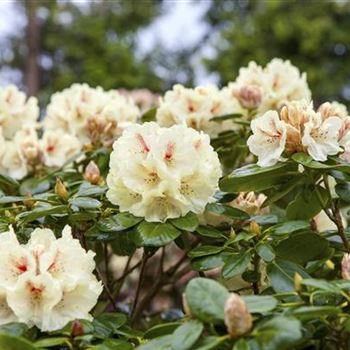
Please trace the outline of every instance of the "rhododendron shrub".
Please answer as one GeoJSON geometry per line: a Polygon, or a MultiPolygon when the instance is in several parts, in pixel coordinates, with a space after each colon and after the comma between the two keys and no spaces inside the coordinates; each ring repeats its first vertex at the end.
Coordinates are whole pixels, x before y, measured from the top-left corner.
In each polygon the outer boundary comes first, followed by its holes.
{"type": "Polygon", "coordinates": [[[78,83],[53,95],[40,120],[36,97],[27,97],[14,86],[2,88],[0,94],[0,349],[29,350],[39,349],[154,350],[230,350],[347,349],[350,339],[350,251],[348,223],[350,196],[350,116],[345,106],[335,101],[313,104],[306,75],[290,62],[275,58],[264,67],[252,62],[232,74],[234,80],[224,87],[209,86],[189,87],[177,85],[159,97],[144,89],[130,92],[122,89],[108,91],[78,83]]]}

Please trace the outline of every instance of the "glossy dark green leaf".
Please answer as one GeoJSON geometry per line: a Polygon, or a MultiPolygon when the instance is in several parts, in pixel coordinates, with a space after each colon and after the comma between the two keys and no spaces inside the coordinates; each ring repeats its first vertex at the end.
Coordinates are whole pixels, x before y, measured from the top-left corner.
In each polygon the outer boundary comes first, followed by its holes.
{"type": "Polygon", "coordinates": [[[340,183],[335,186],[335,190],[338,196],[344,201],[348,203],[350,203],[350,183],[348,182],[343,182],[345,183],[340,183]]]}
{"type": "Polygon", "coordinates": [[[287,163],[277,163],[276,165],[268,167],[260,167],[254,164],[248,165],[235,170],[229,175],[223,178],[220,182],[220,190],[227,192],[236,192],[261,191],[282,183],[289,180],[290,175],[286,176],[286,172],[293,169],[297,175],[296,167],[292,167],[287,163]]]}
{"type": "Polygon", "coordinates": [[[246,270],[250,263],[251,259],[251,253],[248,251],[242,254],[238,254],[231,257],[227,260],[222,270],[222,275],[224,279],[228,279],[236,276],[241,274],[246,270]]]}
{"type": "Polygon", "coordinates": [[[167,223],[152,223],[144,221],[137,227],[137,231],[145,246],[161,246],[170,243],[178,237],[182,232],[178,230],[172,225],[167,223]]]}
{"type": "Polygon", "coordinates": [[[316,186],[314,187],[306,188],[296,196],[296,197],[288,206],[286,210],[286,216],[288,220],[307,220],[311,219],[315,216],[321,211],[323,207],[326,207],[329,201],[329,196],[327,190],[320,186],[316,186]]]}
{"type": "Polygon", "coordinates": [[[290,317],[281,316],[277,316],[264,322],[258,324],[254,331],[254,339],[259,346],[259,350],[284,350],[291,349],[301,338],[302,340],[301,323],[297,319],[290,317]]]}
{"type": "Polygon", "coordinates": [[[230,254],[224,253],[220,253],[222,254],[211,255],[194,259],[191,263],[192,268],[197,271],[205,271],[210,270],[216,268],[222,267],[227,260],[230,254]]]}
{"type": "Polygon", "coordinates": [[[113,334],[115,330],[119,328],[126,323],[127,319],[125,315],[120,313],[104,313],[93,320],[93,324],[95,331],[95,333],[102,337],[108,337],[113,334]]]}
{"type": "Polygon", "coordinates": [[[105,218],[101,219],[97,224],[98,228],[103,231],[108,232],[115,232],[124,231],[136,225],[144,219],[142,218],[133,216],[132,214],[126,213],[118,213],[118,214],[105,218]]]}
{"type": "Polygon", "coordinates": [[[273,248],[270,244],[266,243],[260,243],[256,248],[256,250],[259,256],[266,262],[271,262],[275,257],[275,252],[273,248]]]}
{"type": "Polygon", "coordinates": [[[249,215],[245,212],[241,210],[224,204],[216,203],[211,203],[206,206],[206,210],[210,212],[212,212],[216,214],[221,215],[228,217],[232,219],[242,220],[246,220],[249,219],[249,215]]]}
{"type": "Polygon", "coordinates": [[[151,339],[170,334],[174,332],[181,324],[180,322],[169,322],[171,323],[158,324],[147,330],[144,334],[144,338],[149,339],[151,339]]]}
{"type": "Polygon", "coordinates": [[[242,297],[246,304],[248,308],[250,313],[265,313],[274,309],[278,304],[278,300],[272,296],[256,295],[243,295],[242,297]]]}
{"type": "Polygon", "coordinates": [[[20,186],[19,191],[22,196],[39,194],[44,192],[50,189],[50,182],[47,178],[42,179],[39,179],[32,177],[23,181],[20,186]]]}
{"type": "Polygon", "coordinates": [[[339,308],[335,306],[319,306],[309,305],[307,306],[299,307],[291,310],[290,313],[291,314],[299,319],[303,321],[319,319],[323,317],[327,317],[331,315],[336,315],[342,312],[341,308],[339,308]]]}
{"type": "Polygon", "coordinates": [[[267,275],[272,286],[277,293],[287,292],[294,291],[294,278],[296,272],[304,278],[310,278],[310,277],[301,266],[289,261],[280,260],[276,260],[267,266],[267,275]]]}
{"type": "Polygon", "coordinates": [[[196,230],[201,236],[213,238],[227,238],[227,237],[224,233],[217,229],[213,227],[207,226],[201,226],[196,229],[196,230]]]}
{"type": "Polygon", "coordinates": [[[303,220],[293,220],[291,221],[286,221],[282,223],[273,226],[268,229],[268,232],[274,235],[283,235],[292,233],[300,230],[309,229],[311,224],[307,221],[303,220]]]}
{"type": "Polygon", "coordinates": [[[191,312],[195,317],[204,322],[211,322],[215,323],[224,321],[224,306],[229,294],[227,290],[222,285],[215,281],[205,278],[195,278],[189,282],[185,290],[185,296],[191,312]]]}
{"type": "Polygon", "coordinates": [[[279,243],[275,250],[277,255],[281,258],[295,262],[302,265],[309,261],[326,258],[329,253],[329,244],[327,240],[316,233],[309,231],[311,232],[306,232],[296,233],[279,243]]]}
{"type": "Polygon", "coordinates": [[[194,350],[220,350],[220,347],[218,346],[222,346],[225,341],[226,341],[224,337],[214,336],[206,336],[197,343],[196,342],[194,350]]]}
{"type": "Polygon", "coordinates": [[[106,187],[102,187],[90,184],[89,182],[83,182],[79,187],[78,192],[74,195],[77,197],[91,197],[98,196],[106,192],[106,187]]]}
{"type": "Polygon", "coordinates": [[[191,250],[188,254],[188,256],[192,258],[199,257],[216,254],[220,252],[224,249],[224,247],[216,246],[202,245],[191,250]]]}
{"type": "Polygon", "coordinates": [[[37,207],[32,210],[27,212],[23,212],[18,215],[17,214],[16,221],[17,221],[21,223],[26,223],[31,222],[39,218],[44,217],[51,215],[55,215],[68,213],[67,212],[67,206],[63,205],[59,205],[57,206],[47,206],[37,207]]]}
{"type": "Polygon", "coordinates": [[[170,219],[169,222],[178,229],[190,232],[194,232],[197,228],[199,224],[199,221],[197,215],[191,212],[189,212],[186,216],[174,219],[170,219]]]}
{"type": "Polygon", "coordinates": [[[38,348],[44,348],[44,349],[58,346],[62,345],[70,345],[70,341],[69,338],[65,337],[52,337],[48,338],[40,339],[33,344],[38,348]]]}
{"type": "Polygon", "coordinates": [[[140,345],[135,349],[140,350],[172,350],[171,345],[173,337],[172,335],[167,335],[165,336],[159,337],[151,340],[143,344],[140,345]]]}
{"type": "Polygon", "coordinates": [[[102,204],[99,200],[89,197],[77,197],[70,199],[69,202],[72,206],[75,206],[79,208],[86,209],[96,209],[100,208],[102,204]]]}
{"type": "Polygon", "coordinates": [[[190,320],[185,323],[176,329],[173,335],[171,346],[172,350],[179,350],[177,349],[187,350],[191,349],[192,345],[197,341],[203,331],[204,326],[201,322],[194,320],[190,320]]]}

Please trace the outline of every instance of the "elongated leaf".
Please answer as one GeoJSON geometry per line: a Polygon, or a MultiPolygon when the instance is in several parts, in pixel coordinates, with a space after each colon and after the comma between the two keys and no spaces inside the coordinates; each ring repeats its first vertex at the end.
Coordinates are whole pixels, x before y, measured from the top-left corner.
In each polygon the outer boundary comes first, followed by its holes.
{"type": "Polygon", "coordinates": [[[98,228],[103,231],[106,232],[117,232],[126,230],[136,225],[144,219],[142,218],[133,216],[132,214],[126,213],[118,213],[118,214],[105,218],[101,219],[97,224],[98,228]]]}
{"type": "Polygon", "coordinates": [[[194,320],[190,320],[177,328],[173,335],[171,346],[172,350],[179,350],[177,349],[187,350],[191,349],[192,346],[197,340],[200,336],[202,332],[204,327],[202,323],[198,321],[194,320]]]}
{"type": "Polygon", "coordinates": [[[26,339],[7,334],[0,334],[0,349],[13,350],[37,350],[37,348],[28,341],[26,339]]]}
{"type": "Polygon", "coordinates": [[[224,249],[224,247],[216,246],[202,245],[191,250],[187,255],[193,258],[195,257],[199,257],[216,254],[220,252],[224,249]]]}
{"type": "Polygon", "coordinates": [[[251,253],[249,252],[245,252],[244,254],[240,255],[235,255],[228,259],[223,268],[222,271],[223,278],[228,279],[236,276],[241,274],[246,270],[250,263],[251,257],[251,253]]]}
{"type": "Polygon", "coordinates": [[[211,203],[206,206],[206,210],[210,212],[212,212],[216,214],[225,216],[234,219],[242,220],[246,220],[249,219],[249,215],[245,212],[241,210],[224,204],[216,203],[211,203]]]}
{"type": "Polygon", "coordinates": [[[260,295],[258,296],[252,295],[248,295],[246,296],[242,296],[243,299],[245,303],[246,303],[250,313],[264,313],[273,310],[278,304],[278,300],[272,296],[264,296],[260,295]]]}
{"type": "Polygon", "coordinates": [[[23,223],[31,222],[39,218],[44,217],[51,215],[63,214],[67,213],[67,206],[63,205],[60,205],[56,206],[52,206],[38,207],[30,211],[21,213],[16,217],[16,221],[23,223]]]}
{"type": "Polygon", "coordinates": [[[170,219],[169,222],[178,229],[190,232],[194,232],[197,228],[199,224],[199,220],[196,214],[189,212],[186,216],[174,219],[170,219]]]}
{"type": "Polygon", "coordinates": [[[268,231],[270,234],[277,235],[283,235],[292,233],[300,230],[309,229],[311,224],[307,221],[301,220],[293,220],[291,221],[287,221],[280,224],[275,225],[269,228],[268,231]]]}
{"type": "Polygon", "coordinates": [[[97,209],[101,207],[101,202],[93,198],[89,197],[76,197],[74,198],[69,200],[69,202],[70,204],[79,208],[86,209],[97,209]]]}

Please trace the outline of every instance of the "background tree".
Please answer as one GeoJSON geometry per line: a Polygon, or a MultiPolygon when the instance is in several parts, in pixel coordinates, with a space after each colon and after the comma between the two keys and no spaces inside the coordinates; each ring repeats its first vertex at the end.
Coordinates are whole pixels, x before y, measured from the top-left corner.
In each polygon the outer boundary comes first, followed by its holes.
{"type": "Polygon", "coordinates": [[[348,103],[350,99],[350,33],[350,1],[288,0],[261,1],[257,0],[238,1],[214,0],[207,13],[207,19],[211,26],[211,31],[215,31],[215,36],[218,40],[213,41],[216,51],[215,57],[204,61],[209,71],[218,73],[222,85],[234,79],[239,68],[247,64],[250,60],[254,60],[263,65],[274,57],[289,59],[302,70],[307,72],[314,100],[318,102],[330,99],[335,99],[348,103]]]}
{"type": "Polygon", "coordinates": [[[112,1],[90,2],[83,4],[67,2],[32,0],[17,3],[18,10],[27,17],[27,38],[19,36],[13,36],[9,41],[15,58],[3,63],[26,72],[24,78],[28,91],[33,95],[38,89],[42,92],[41,97],[45,99],[53,92],[64,88],[75,82],[86,82],[92,86],[101,85],[106,89],[120,87],[128,88],[147,87],[158,92],[162,87],[161,82],[151,67],[149,58],[137,56],[136,37],[137,31],[150,23],[153,18],[159,14],[161,1],[146,0],[142,1],[112,1]]]}

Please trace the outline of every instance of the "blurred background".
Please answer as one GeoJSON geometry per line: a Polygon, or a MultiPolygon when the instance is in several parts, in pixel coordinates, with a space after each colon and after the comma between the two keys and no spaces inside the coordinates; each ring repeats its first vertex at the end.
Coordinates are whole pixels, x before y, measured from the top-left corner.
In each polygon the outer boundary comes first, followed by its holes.
{"type": "Polygon", "coordinates": [[[307,72],[310,86],[316,103],[326,100],[338,100],[350,106],[350,0],[122,0],[79,0],[0,0],[0,85],[15,83],[32,95],[38,95],[42,103],[46,103],[51,93],[64,88],[75,82],[86,82],[93,86],[100,85],[106,89],[115,88],[133,89],[145,87],[160,94],[177,82],[190,86],[198,84],[216,83],[221,86],[235,79],[239,68],[254,60],[263,65],[274,57],[289,59],[303,71],[307,72]]]}

